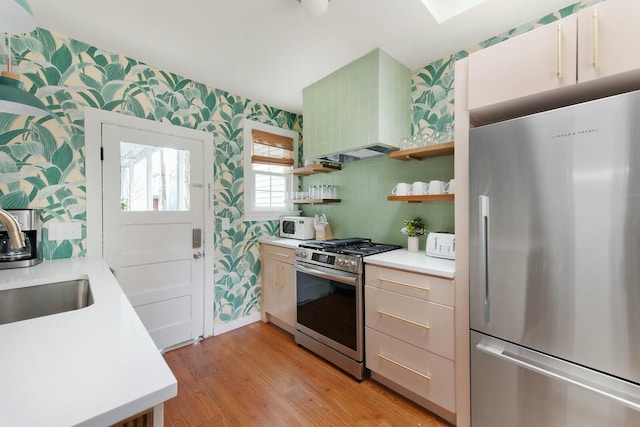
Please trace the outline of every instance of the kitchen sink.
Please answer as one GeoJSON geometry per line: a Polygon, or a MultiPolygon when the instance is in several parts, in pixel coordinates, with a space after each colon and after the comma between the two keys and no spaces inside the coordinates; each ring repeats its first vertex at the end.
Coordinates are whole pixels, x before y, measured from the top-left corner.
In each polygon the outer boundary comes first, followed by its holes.
{"type": "Polygon", "coordinates": [[[93,305],[94,299],[88,279],[71,280],[0,291],[0,324],[4,324],[34,318],[80,309],[93,305]]]}

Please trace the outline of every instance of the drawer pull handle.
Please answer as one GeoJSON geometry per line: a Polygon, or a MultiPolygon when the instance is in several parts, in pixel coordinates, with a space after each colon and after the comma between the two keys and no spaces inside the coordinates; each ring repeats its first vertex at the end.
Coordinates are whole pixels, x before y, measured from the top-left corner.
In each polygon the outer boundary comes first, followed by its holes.
{"type": "Polygon", "coordinates": [[[404,322],[429,330],[431,326],[427,325],[426,325],[406,319],[386,312],[381,310],[377,310],[378,313],[382,315],[390,317],[404,322]]]}
{"type": "Polygon", "coordinates": [[[276,252],[272,252],[272,254],[280,256],[287,258],[290,258],[290,255],[284,253],[276,252]]]}
{"type": "Polygon", "coordinates": [[[402,282],[389,279],[384,279],[386,278],[379,277],[379,281],[395,284],[402,286],[413,288],[426,291],[430,291],[429,287],[425,287],[404,283],[402,282]]]}
{"type": "Polygon", "coordinates": [[[378,357],[391,363],[402,368],[422,377],[430,381],[431,377],[406,366],[387,357],[379,353],[378,352],[378,357]]]}

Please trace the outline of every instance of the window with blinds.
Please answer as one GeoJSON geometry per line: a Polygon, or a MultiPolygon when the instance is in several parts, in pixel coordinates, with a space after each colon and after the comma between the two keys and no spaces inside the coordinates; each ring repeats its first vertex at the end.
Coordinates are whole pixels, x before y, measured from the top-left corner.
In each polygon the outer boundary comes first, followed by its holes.
{"type": "Polygon", "coordinates": [[[258,130],[252,129],[252,154],[251,158],[252,168],[255,174],[255,208],[276,208],[284,209],[287,189],[285,174],[290,171],[294,163],[293,154],[293,139],[258,130]]]}
{"type": "Polygon", "coordinates": [[[291,190],[293,183],[291,172],[296,163],[298,141],[296,132],[250,121],[245,124],[245,159],[249,164],[245,163],[245,217],[257,215],[262,219],[278,219],[274,214],[282,215],[291,214],[292,206],[287,204],[286,196],[291,190]],[[265,214],[271,218],[264,218],[265,214]]]}

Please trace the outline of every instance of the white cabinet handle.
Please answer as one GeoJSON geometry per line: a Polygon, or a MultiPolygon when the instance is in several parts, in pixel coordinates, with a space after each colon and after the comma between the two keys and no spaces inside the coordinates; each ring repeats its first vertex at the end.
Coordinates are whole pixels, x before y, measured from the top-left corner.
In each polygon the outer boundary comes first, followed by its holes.
{"type": "Polygon", "coordinates": [[[379,353],[378,352],[378,357],[391,363],[404,369],[422,377],[428,380],[431,380],[431,377],[427,375],[408,367],[385,356],[379,353]]]}
{"type": "Polygon", "coordinates": [[[429,330],[430,326],[409,320],[392,314],[386,312],[381,310],[377,310],[377,312],[381,315],[387,316],[401,321],[404,322],[417,326],[421,328],[429,330]]]}
{"type": "Polygon", "coordinates": [[[272,252],[272,254],[280,256],[287,258],[290,258],[290,255],[288,254],[277,252],[272,252]]]}
{"type": "Polygon", "coordinates": [[[599,65],[599,14],[597,8],[593,13],[593,70],[598,69],[599,65]]]}
{"type": "Polygon", "coordinates": [[[563,32],[562,28],[562,24],[559,24],[557,30],[557,78],[560,79],[562,78],[562,32],[563,32]]]}
{"type": "Polygon", "coordinates": [[[415,285],[404,283],[402,282],[389,279],[384,279],[386,278],[379,277],[378,280],[384,282],[395,284],[402,286],[413,288],[426,291],[430,291],[431,290],[427,287],[423,287],[415,285]]]}

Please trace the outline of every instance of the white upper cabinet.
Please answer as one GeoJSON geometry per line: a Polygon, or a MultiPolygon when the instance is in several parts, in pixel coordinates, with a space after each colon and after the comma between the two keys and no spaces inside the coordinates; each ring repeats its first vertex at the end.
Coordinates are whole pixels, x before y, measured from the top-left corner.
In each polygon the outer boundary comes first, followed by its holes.
{"type": "Polygon", "coordinates": [[[570,102],[589,99],[590,94],[594,97],[640,88],[640,55],[635,54],[636,45],[640,37],[640,2],[636,0],[607,0],[570,16],[470,55],[468,61],[468,105],[474,116],[483,119],[500,110],[503,119],[510,115],[515,118],[518,109],[522,109],[525,104],[533,105],[540,111],[547,107],[565,105],[570,102]]]}
{"type": "Polygon", "coordinates": [[[638,0],[609,0],[578,12],[578,82],[585,82],[622,73],[633,70],[640,69],[640,57],[637,53],[637,44],[640,39],[640,5],[638,0]]]}
{"type": "Polygon", "coordinates": [[[469,56],[468,64],[468,103],[471,110],[560,88],[576,83],[576,45],[577,17],[573,15],[477,52],[469,56]]]}

